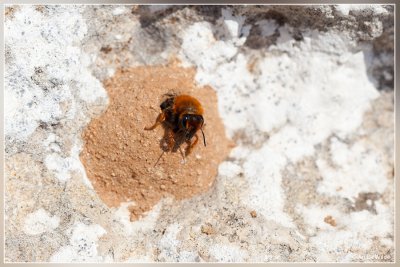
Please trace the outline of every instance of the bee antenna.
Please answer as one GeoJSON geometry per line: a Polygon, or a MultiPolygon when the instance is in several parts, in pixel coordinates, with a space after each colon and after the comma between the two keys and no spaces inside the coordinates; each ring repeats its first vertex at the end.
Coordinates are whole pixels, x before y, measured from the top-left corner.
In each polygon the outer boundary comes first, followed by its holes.
{"type": "Polygon", "coordinates": [[[202,128],[200,128],[203,136],[204,146],[206,146],[206,142],[204,133],[202,128]]]}
{"type": "Polygon", "coordinates": [[[162,157],[164,155],[165,151],[163,151],[154,165],[154,168],[156,166],[162,157]]]}

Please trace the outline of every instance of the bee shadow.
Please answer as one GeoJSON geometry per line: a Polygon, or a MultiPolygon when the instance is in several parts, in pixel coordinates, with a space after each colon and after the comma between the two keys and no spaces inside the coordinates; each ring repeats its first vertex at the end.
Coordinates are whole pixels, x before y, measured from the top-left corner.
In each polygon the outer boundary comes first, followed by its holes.
{"type": "MultiPolygon", "coordinates": [[[[160,141],[159,143],[160,147],[164,154],[166,152],[171,152],[175,153],[179,150],[181,150],[181,149],[182,144],[186,142],[184,132],[180,131],[176,132],[174,132],[171,126],[171,125],[166,122],[163,122],[162,125],[164,132],[163,136],[160,141]]],[[[184,152],[180,151],[180,154],[184,152]]]]}

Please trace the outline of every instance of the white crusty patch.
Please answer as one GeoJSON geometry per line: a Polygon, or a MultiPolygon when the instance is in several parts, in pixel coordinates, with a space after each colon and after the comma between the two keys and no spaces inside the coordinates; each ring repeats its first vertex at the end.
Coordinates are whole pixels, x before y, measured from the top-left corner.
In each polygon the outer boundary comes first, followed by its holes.
{"type": "Polygon", "coordinates": [[[245,204],[256,210],[268,219],[281,224],[287,227],[293,227],[292,219],[283,211],[284,207],[284,194],[281,185],[282,178],[281,171],[287,163],[287,158],[272,149],[266,143],[261,149],[256,150],[246,157],[243,165],[244,175],[247,179],[250,191],[246,192],[242,192],[242,198],[245,204]]]}
{"type": "Polygon", "coordinates": [[[42,208],[41,208],[32,213],[28,214],[25,219],[25,222],[23,230],[26,234],[31,235],[37,235],[41,234],[45,232],[51,231],[58,227],[60,222],[60,218],[57,216],[52,216],[42,208]]]}
{"type": "Polygon", "coordinates": [[[331,138],[330,151],[331,159],[332,163],[323,159],[318,159],[316,162],[323,179],[319,183],[317,189],[319,193],[335,196],[337,195],[352,200],[357,197],[360,192],[374,192],[383,193],[389,183],[386,176],[387,171],[383,156],[379,151],[368,145],[368,142],[362,140],[355,143],[350,146],[336,138],[331,138]]]}
{"type": "Polygon", "coordinates": [[[82,174],[82,178],[84,183],[88,188],[93,189],[93,186],[87,176],[83,165],[79,158],[80,150],[80,141],[73,145],[70,151],[70,155],[66,157],[63,156],[58,153],[60,148],[56,141],[58,137],[51,133],[50,133],[47,139],[43,143],[48,146],[48,150],[54,153],[47,154],[44,162],[46,167],[50,170],[53,171],[56,177],[59,181],[64,182],[68,181],[71,177],[71,171],[78,171],[82,174]]]}
{"type": "Polygon", "coordinates": [[[379,14],[387,13],[388,12],[382,5],[374,4],[361,4],[363,5],[357,4],[340,4],[334,6],[337,15],[346,16],[350,15],[350,11],[353,15],[358,15],[362,14],[366,15],[379,14]]]}
{"type": "Polygon", "coordinates": [[[129,8],[126,6],[118,6],[112,10],[112,14],[115,16],[123,15],[124,14],[128,12],[129,12],[129,8]]]}
{"type": "MultiPolygon", "coordinates": [[[[210,23],[204,22],[195,23],[187,28],[182,35],[183,40],[180,57],[185,65],[193,65],[197,67],[196,81],[202,85],[210,85],[217,91],[219,111],[229,137],[233,137],[238,132],[254,142],[260,140],[264,144],[258,149],[248,149],[247,145],[240,145],[230,154],[243,163],[244,175],[250,189],[242,194],[242,200],[249,206],[260,211],[263,216],[289,227],[294,227],[290,217],[283,211],[286,197],[281,187],[282,177],[281,173],[289,163],[294,164],[307,156],[314,156],[315,146],[322,143],[332,134],[345,138],[349,134],[355,131],[361,124],[364,112],[369,109],[371,101],[380,95],[368,77],[363,52],[354,52],[352,41],[340,33],[309,31],[303,34],[304,41],[298,42],[292,36],[292,27],[285,25],[280,27],[272,21],[259,21],[263,35],[268,36],[276,31],[280,33],[276,43],[267,49],[264,56],[255,61],[255,71],[250,72],[248,65],[255,60],[240,53],[237,46],[238,35],[233,35],[227,41],[215,40],[210,23]],[[262,135],[270,137],[264,140],[262,135]]],[[[232,33],[239,31],[239,27],[245,27],[242,19],[225,14],[228,30],[232,33]]],[[[223,165],[221,172],[230,175],[223,165]]],[[[381,173],[378,169],[375,173],[380,177],[381,173]]],[[[379,187],[380,191],[385,187],[384,183],[379,187]]]]}
{"type": "Polygon", "coordinates": [[[99,98],[106,98],[106,93],[100,82],[91,73],[88,68],[91,63],[89,56],[85,54],[79,46],[87,32],[87,28],[85,20],[82,16],[80,8],[71,8],[67,6],[47,7],[51,15],[45,15],[35,10],[35,6],[25,5],[19,7],[19,11],[15,13],[13,19],[5,21],[5,46],[10,49],[10,57],[6,60],[5,77],[5,128],[5,135],[18,140],[25,140],[33,133],[40,123],[54,123],[62,119],[73,119],[77,110],[75,96],[72,92],[76,90],[83,101],[92,102],[99,98]],[[68,105],[68,111],[64,112],[59,104],[68,105]]]}
{"type": "Polygon", "coordinates": [[[125,202],[120,204],[120,207],[116,208],[114,213],[114,217],[119,224],[121,225],[124,232],[127,236],[136,236],[140,233],[144,233],[153,229],[154,229],[156,223],[159,216],[160,210],[162,205],[162,201],[153,207],[151,211],[147,212],[143,217],[136,221],[132,222],[130,219],[131,214],[128,208],[132,205],[136,205],[134,201],[130,202],[125,202]]]}
{"type": "Polygon", "coordinates": [[[179,261],[180,254],[178,248],[181,243],[182,242],[176,238],[178,234],[182,228],[182,226],[181,225],[177,223],[173,223],[168,226],[164,234],[158,243],[157,246],[160,251],[160,253],[158,257],[164,261],[175,261],[173,262],[179,261]]]}
{"type": "Polygon", "coordinates": [[[370,249],[373,239],[377,237],[385,242],[390,243],[393,247],[393,241],[388,241],[387,236],[393,232],[392,225],[392,217],[390,209],[382,204],[380,201],[375,202],[377,213],[376,215],[366,210],[348,213],[344,213],[340,211],[334,206],[327,206],[323,207],[315,205],[308,206],[298,205],[295,209],[302,215],[304,219],[306,230],[311,237],[310,241],[318,251],[319,261],[351,261],[352,259],[358,261],[364,259],[354,258],[358,255],[349,255],[350,258],[339,259],[333,255],[337,254],[341,255],[348,251],[366,251],[370,249]],[[331,216],[336,221],[336,226],[332,226],[324,221],[327,216],[331,216]]]}
{"type": "Polygon", "coordinates": [[[77,162],[74,158],[70,157],[63,157],[58,154],[54,153],[51,154],[47,155],[45,160],[45,164],[48,169],[54,171],[57,179],[61,181],[61,182],[65,182],[71,178],[70,170],[79,168],[78,167],[77,162]]]}
{"type": "Polygon", "coordinates": [[[248,252],[244,250],[237,246],[230,245],[224,244],[214,244],[209,247],[209,251],[210,255],[211,256],[218,262],[244,262],[247,260],[248,256],[248,252]]]}
{"type": "Polygon", "coordinates": [[[97,246],[97,242],[100,237],[106,233],[105,229],[104,229],[99,225],[95,224],[89,225],[84,224],[80,222],[76,222],[67,232],[68,236],[70,236],[69,245],[63,246],[55,253],[50,257],[50,262],[103,262],[104,260],[102,256],[98,255],[97,246]]]}

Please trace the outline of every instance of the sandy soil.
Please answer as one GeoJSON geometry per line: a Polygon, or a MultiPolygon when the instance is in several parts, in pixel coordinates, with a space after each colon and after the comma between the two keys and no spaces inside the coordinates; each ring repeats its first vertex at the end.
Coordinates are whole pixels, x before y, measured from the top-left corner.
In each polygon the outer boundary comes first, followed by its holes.
{"type": "Polygon", "coordinates": [[[194,81],[195,70],[171,66],[165,67],[160,66],[131,68],[117,71],[114,77],[104,82],[110,100],[108,108],[99,118],[93,119],[83,133],[85,145],[80,157],[85,167],[88,176],[97,192],[108,206],[118,206],[122,202],[134,201],[130,208],[132,221],[136,219],[145,212],[149,210],[163,197],[173,196],[177,199],[189,198],[194,195],[207,191],[212,185],[217,174],[218,164],[227,156],[232,144],[225,136],[224,127],[218,114],[217,105],[217,98],[214,90],[210,87],[196,88],[194,81]],[[184,163],[180,151],[163,153],[162,144],[164,129],[159,127],[152,131],[145,131],[144,127],[153,124],[160,111],[159,105],[163,98],[163,94],[172,92],[189,94],[197,98],[202,104],[205,110],[205,133],[208,147],[204,147],[201,138],[184,163]]]}

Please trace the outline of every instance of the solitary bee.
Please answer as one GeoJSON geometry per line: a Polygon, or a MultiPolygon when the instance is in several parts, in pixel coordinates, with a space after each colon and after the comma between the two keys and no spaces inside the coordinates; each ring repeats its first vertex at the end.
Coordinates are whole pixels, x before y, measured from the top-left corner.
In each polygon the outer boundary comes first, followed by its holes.
{"type": "Polygon", "coordinates": [[[170,139],[168,143],[170,151],[175,151],[179,149],[184,157],[180,147],[183,142],[187,142],[187,147],[185,151],[185,155],[188,156],[197,143],[199,138],[197,134],[198,130],[202,131],[204,146],[206,146],[205,136],[203,130],[204,120],[202,115],[204,111],[203,108],[198,100],[192,96],[186,95],[166,94],[167,98],[160,104],[161,112],[158,116],[154,125],[143,128],[146,130],[153,130],[162,123],[166,131],[166,136],[168,136],[168,131],[173,133],[169,135],[170,139]],[[194,136],[195,140],[191,141],[194,136]]]}

